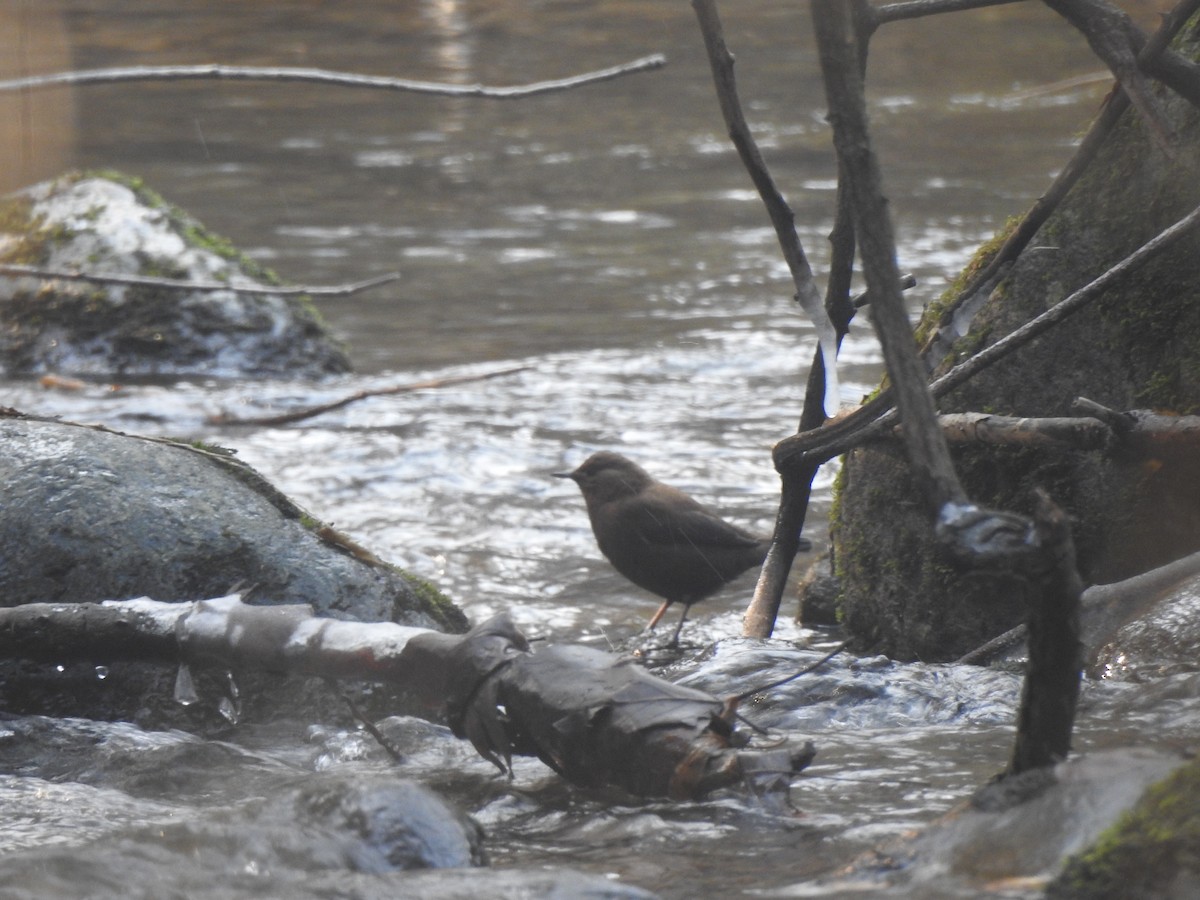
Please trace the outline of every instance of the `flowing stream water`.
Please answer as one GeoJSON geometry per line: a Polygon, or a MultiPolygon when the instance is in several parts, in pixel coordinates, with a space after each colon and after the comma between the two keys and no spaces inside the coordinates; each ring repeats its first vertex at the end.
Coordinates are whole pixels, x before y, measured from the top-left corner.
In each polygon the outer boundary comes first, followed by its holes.
{"type": "MultiPolygon", "coordinates": [[[[67,0],[39,5],[39,22],[68,53],[29,69],[206,62],[300,65],[464,84],[510,85],[563,77],[662,52],[666,68],[567,92],[505,102],[293,84],[194,82],[93,86],[54,96],[74,114],[63,122],[71,162],[132,173],[293,283],[336,283],[398,270],[401,280],[371,293],[321,303],[325,316],[348,345],[358,373],[318,384],[204,379],[58,394],[27,381],[0,382],[5,405],[138,432],[193,437],[231,447],[300,503],[382,556],[436,582],[475,622],[506,609],[525,631],[554,640],[617,646],[641,628],[658,601],[624,583],[598,554],[575,486],[552,477],[599,448],[615,449],[754,529],[769,530],[778,493],[769,448],[794,430],[814,344],[762,205],[724,132],[697,26],[688,5],[627,0],[561,3],[458,0],[240,3],[233,0],[67,0]],[[206,425],[210,412],[261,413],[330,400],[358,390],[522,366],[507,377],[372,399],[290,427],[250,429],[206,425]]],[[[416,748],[399,771],[447,793],[483,825],[495,867],[569,866],[673,897],[838,894],[809,880],[950,808],[1005,765],[1020,681],[1016,674],[874,660],[842,661],[755,709],[766,725],[817,743],[817,763],[792,786],[793,809],[778,810],[735,795],[697,804],[638,804],[576,791],[534,761],[520,762],[511,787],[442,730],[409,722],[416,748]]],[[[869,104],[905,271],[916,275],[912,312],[935,299],[980,243],[1043,191],[1109,89],[1083,39],[1040,4],[1024,3],[885,27],[871,44],[869,104]]],[[[333,896],[305,883],[303,866],[278,859],[270,873],[200,837],[167,861],[179,887],[158,894],[165,873],[151,823],[199,820],[237,825],[244,804],[305,773],[377,774],[397,769],[363,732],[295,725],[232,729],[227,745],[97,725],[106,760],[75,769],[45,761],[0,776],[0,849],[16,860],[30,847],[66,847],[72,860],[52,887],[20,894],[21,866],[5,877],[13,896],[84,896],[97,889],[97,861],[119,855],[130,896],[333,896]],[[161,752],[172,777],[151,778],[133,761],[161,752]]],[[[748,117],[819,274],[825,261],[835,182],[822,88],[805,5],[746,0],[722,10],[748,117]]],[[[738,692],[834,645],[837,635],[796,625],[793,602],[770,643],[737,638],[752,577],[695,608],[685,639],[703,649],[665,673],[720,693],[738,692]]],[[[1080,748],[1134,742],[1176,744],[1197,738],[1195,687],[1171,681],[1154,689],[1098,680],[1086,686],[1080,748]]],[[[866,319],[856,323],[840,357],[843,403],[854,403],[878,383],[881,357],[866,319]]],[[[805,532],[823,550],[835,465],[820,472],[805,532]]]]}

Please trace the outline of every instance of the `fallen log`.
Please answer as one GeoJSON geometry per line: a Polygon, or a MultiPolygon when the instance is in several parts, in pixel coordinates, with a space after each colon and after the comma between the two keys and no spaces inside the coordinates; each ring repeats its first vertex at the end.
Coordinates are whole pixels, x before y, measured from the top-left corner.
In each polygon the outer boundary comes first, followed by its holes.
{"type": "Polygon", "coordinates": [[[190,667],[201,666],[380,681],[409,689],[428,703],[441,705],[455,736],[467,738],[481,755],[510,777],[512,756],[535,756],[567,780],[584,787],[616,786],[640,797],[699,798],[717,789],[748,782],[757,790],[782,783],[807,766],[816,753],[811,742],[756,751],[736,725],[733,702],[656,678],[633,660],[578,645],[549,646],[535,651],[504,613],[459,636],[385,623],[362,623],[318,617],[306,606],[250,606],[234,595],[193,603],[166,603],[145,599],[88,604],[29,604],[0,610],[0,657],[59,662],[86,660],[98,666],[122,659],[179,664],[182,682],[190,682],[190,667]]]}

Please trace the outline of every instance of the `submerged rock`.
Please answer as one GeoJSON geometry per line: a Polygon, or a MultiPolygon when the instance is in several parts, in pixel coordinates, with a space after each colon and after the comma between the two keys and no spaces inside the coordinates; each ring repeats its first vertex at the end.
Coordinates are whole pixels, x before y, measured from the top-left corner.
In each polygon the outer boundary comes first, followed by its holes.
{"type": "MultiPolygon", "coordinates": [[[[241,584],[255,604],[300,603],[311,605],[319,615],[454,631],[465,629],[465,616],[433,587],[378,559],[317,522],[226,451],[160,439],[132,437],[103,429],[28,417],[0,417],[0,481],[7,487],[0,513],[0,605],[13,606],[30,602],[94,602],[146,596],[163,601],[189,601],[220,596],[241,584]]],[[[108,666],[99,679],[91,666],[31,667],[6,662],[0,672],[0,703],[9,710],[145,720],[147,709],[166,715],[165,723],[177,724],[179,708],[170,701],[174,690],[157,668],[136,664],[108,666]]],[[[278,703],[293,705],[315,699],[297,694],[289,680],[262,677],[259,691],[238,691],[232,680],[219,686],[227,701],[266,712],[278,703]]],[[[326,700],[341,702],[325,687],[326,700]]]]}
{"type": "Polygon", "coordinates": [[[358,777],[351,780],[325,779],[302,788],[295,796],[285,798],[283,808],[301,828],[340,835],[345,866],[356,871],[373,872],[431,868],[453,868],[483,865],[482,831],[475,823],[429,789],[415,782],[388,778],[366,779],[358,777]]]}
{"type": "MultiPolygon", "coordinates": [[[[281,375],[312,377],[349,371],[350,362],[309,301],[300,298],[226,291],[182,291],[160,287],[4,278],[0,282],[0,372],[9,375],[54,373],[98,376],[203,375],[216,376],[281,375]]],[[[140,275],[246,286],[279,284],[275,276],[242,255],[187,214],[135,181],[114,175],[74,173],[0,200],[0,262],[107,275],[140,275]]]]}

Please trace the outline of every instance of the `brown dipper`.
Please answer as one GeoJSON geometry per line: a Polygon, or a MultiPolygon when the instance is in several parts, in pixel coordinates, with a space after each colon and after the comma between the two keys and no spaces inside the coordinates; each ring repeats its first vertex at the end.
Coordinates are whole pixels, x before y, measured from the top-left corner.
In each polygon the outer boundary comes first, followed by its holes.
{"type": "Polygon", "coordinates": [[[675,646],[691,605],[703,599],[746,570],[762,563],[770,543],[730,524],[680,490],[657,481],[638,465],[613,451],[596,452],[572,472],[554,475],[574,480],[581,489],[599,548],[619,573],[638,586],[665,599],[647,627],[653,629],[673,602],[682,604],[684,610],[669,646],[675,646]]]}

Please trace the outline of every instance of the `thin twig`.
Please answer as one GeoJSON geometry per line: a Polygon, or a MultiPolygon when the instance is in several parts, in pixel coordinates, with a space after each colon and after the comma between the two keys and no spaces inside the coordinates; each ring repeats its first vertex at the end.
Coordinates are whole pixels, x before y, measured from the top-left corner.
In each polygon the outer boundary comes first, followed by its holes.
{"type": "Polygon", "coordinates": [[[147,276],[79,272],[12,264],[0,264],[0,277],[27,277],[49,280],[81,281],[91,283],[150,287],[187,292],[218,292],[225,291],[242,294],[283,296],[342,297],[360,293],[396,281],[401,277],[399,273],[391,273],[356,282],[322,286],[310,285],[281,286],[236,284],[222,282],[198,281],[147,276]]]}
{"type": "Polygon", "coordinates": [[[39,89],[67,85],[84,85],[151,80],[181,80],[214,79],[268,81],[300,81],[349,87],[381,89],[456,97],[474,97],[490,99],[512,99],[565,90],[659,68],[666,64],[665,55],[655,54],[623,64],[570,77],[515,86],[459,85],[375,76],[303,67],[262,67],[209,64],[185,66],[145,66],[53,73],[0,81],[0,91],[39,89]]]}
{"type": "Polygon", "coordinates": [[[400,763],[404,761],[404,756],[400,751],[379,729],[373,722],[364,715],[355,701],[349,694],[343,691],[330,679],[326,679],[327,684],[347,705],[353,718],[363,727],[388,754],[394,762],[400,763]]]}
{"type": "Polygon", "coordinates": [[[746,700],[756,695],[779,687],[814,671],[822,666],[844,651],[851,643],[847,641],[840,644],[820,659],[808,666],[796,672],[772,682],[750,689],[737,695],[733,699],[739,702],[746,700]]]}
{"type": "Polygon", "coordinates": [[[527,371],[532,367],[522,366],[473,375],[456,376],[411,383],[385,388],[360,391],[332,402],[287,413],[270,416],[242,418],[225,414],[217,414],[207,417],[207,424],[227,426],[274,426],[298,422],[337,409],[368,398],[413,392],[418,390],[439,388],[466,383],[491,379],[527,371]]]}

